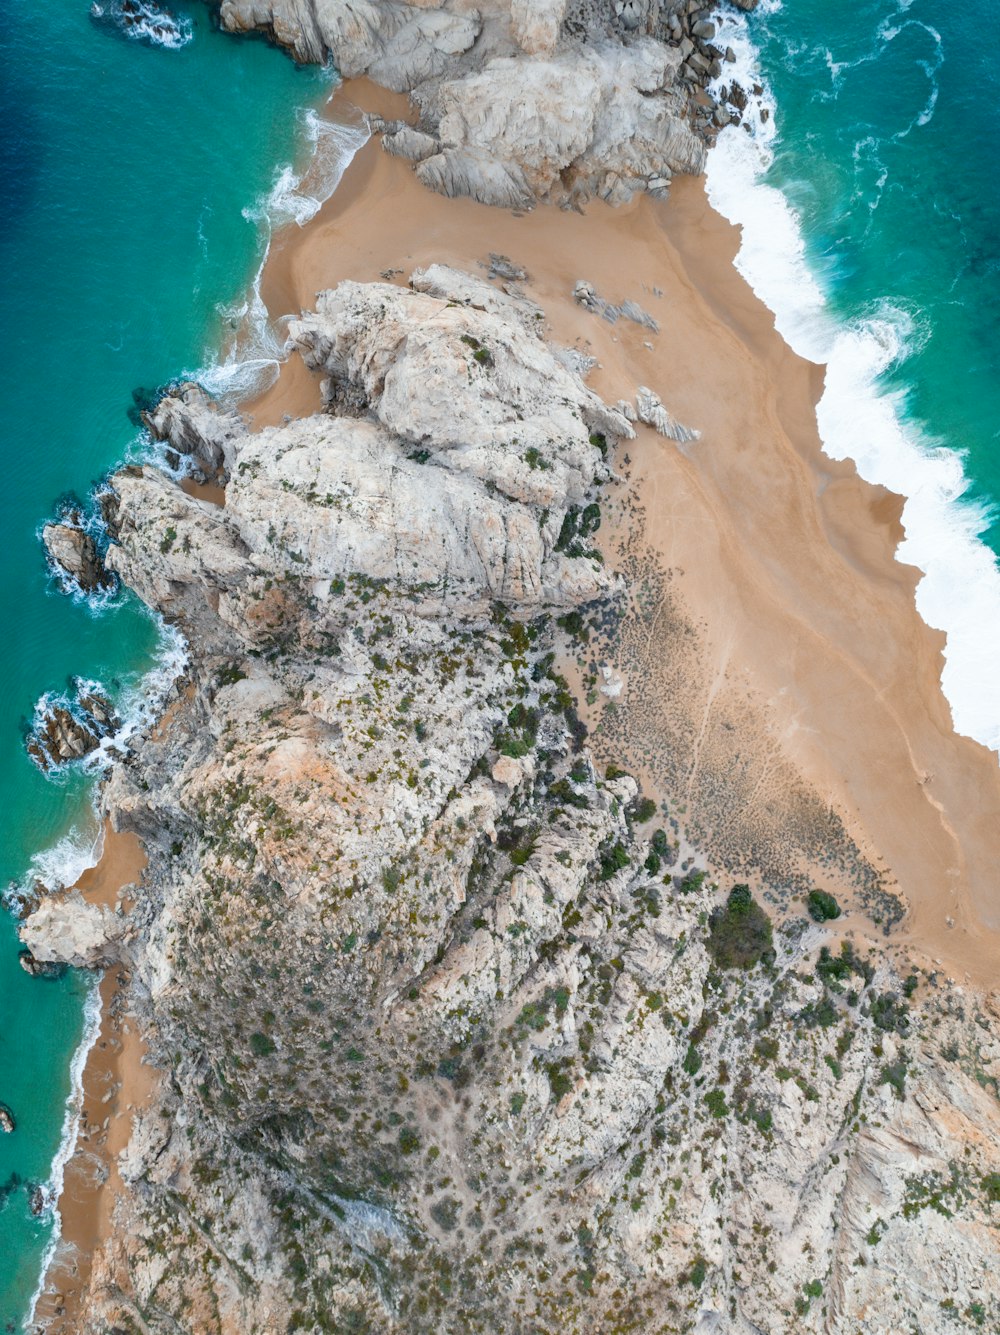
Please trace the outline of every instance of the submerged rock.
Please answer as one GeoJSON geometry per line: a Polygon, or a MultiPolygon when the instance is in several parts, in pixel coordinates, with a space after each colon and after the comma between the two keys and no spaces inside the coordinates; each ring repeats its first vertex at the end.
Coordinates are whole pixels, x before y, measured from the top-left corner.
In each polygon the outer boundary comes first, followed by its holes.
{"type": "MultiPolygon", "coordinates": [[[[65,971],[66,965],[61,962],[38,960],[29,949],[25,948],[19,952],[19,964],[30,976],[51,979],[61,977],[65,971]]],[[[34,908],[29,912],[35,912],[34,908]]],[[[30,913],[25,915],[30,917],[30,913]]]]}

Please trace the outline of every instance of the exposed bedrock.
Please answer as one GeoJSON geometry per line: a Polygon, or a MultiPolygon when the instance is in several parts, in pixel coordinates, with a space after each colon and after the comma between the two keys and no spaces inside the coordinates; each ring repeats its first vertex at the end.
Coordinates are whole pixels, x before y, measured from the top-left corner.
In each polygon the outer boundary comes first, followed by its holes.
{"type": "Polygon", "coordinates": [[[31,917],[35,959],[113,953],[133,978],[129,1000],[164,1078],[151,1106],[135,1115],[112,1232],[95,1259],[80,1331],[542,1333],[938,1330],[942,1301],[995,1319],[996,1080],[1000,1073],[996,1000],[958,995],[938,975],[858,952],[804,919],[773,930],[751,895],[678,868],[676,846],[629,776],[594,771],[568,683],[554,664],[555,618],[617,596],[618,581],[589,547],[614,449],[632,430],[541,337],[537,308],[467,274],[436,266],[413,275],[412,288],[343,282],[291,328],[296,347],[325,377],[326,412],[276,428],[226,436],[226,507],[201,502],[152,467],[119,473],[114,570],[189,636],[190,674],[169,716],[112,769],[103,800],[114,826],[141,834],[150,865],[130,914],[83,920],[72,904],[31,917]]]}
{"type": "Polygon", "coordinates": [[[42,540],[50,560],[57,568],[74,581],[84,593],[91,593],[110,587],[114,581],[105,569],[94,538],[82,525],[78,512],[72,512],[60,521],[45,525],[42,531],[42,540]]]}
{"type": "Polygon", "coordinates": [[[264,30],[302,61],[332,60],[345,77],[365,75],[387,89],[410,94],[420,113],[417,127],[389,124],[384,142],[388,150],[413,160],[422,182],[448,195],[469,195],[489,204],[524,208],[543,198],[572,203],[596,195],[617,204],[644,190],[663,198],[674,174],[700,174],[707,145],[736,112],[714,104],[704,90],[733,55],[713,45],[715,29],[699,0],[507,0],[477,7],[462,0],[407,4],[384,0],[223,0],[220,10],[222,26],[234,31],[264,30]]]}

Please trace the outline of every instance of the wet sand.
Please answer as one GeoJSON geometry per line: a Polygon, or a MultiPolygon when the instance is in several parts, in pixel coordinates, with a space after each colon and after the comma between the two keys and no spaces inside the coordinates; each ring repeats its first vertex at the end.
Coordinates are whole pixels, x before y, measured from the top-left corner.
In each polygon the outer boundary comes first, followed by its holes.
{"type": "MultiPolygon", "coordinates": [[[[119,1184],[117,1157],[129,1140],[133,1112],[149,1101],[158,1073],[143,1061],[145,1048],[134,1021],[122,1012],[123,987],[128,977],[120,967],[108,968],[100,984],[102,1012],[99,1036],[87,1059],[83,1075],[83,1106],[76,1146],[66,1168],[58,1206],[61,1218],[61,1235],[35,1315],[36,1324],[48,1331],[73,1335],[78,1329],[78,1298],[88,1283],[93,1254],[111,1232],[111,1216],[119,1184]]],[[[122,888],[139,882],[147,862],[140,841],[133,833],[117,834],[106,824],[100,857],[95,865],[83,873],[76,885],[88,901],[113,907],[120,899],[122,888]]]]}
{"type": "MultiPolygon", "coordinates": [[[[644,427],[619,451],[630,459],[630,478],[604,506],[618,518],[601,532],[606,543],[643,541],[666,573],[699,646],[691,674],[706,683],[692,704],[689,791],[696,793],[705,737],[714,729],[740,732],[733,703],[739,695],[756,722],[732,753],[762,777],[746,791],[765,808],[774,766],[792,766],[910,906],[898,935],[972,980],[992,984],[999,951],[1000,766],[994,753],[954,733],[940,683],[942,636],[922,623],[913,604],[918,572],[893,558],[901,534],[899,498],[859,480],[853,466],[823,456],[814,417],[824,370],[795,356],[776,333],[772,317],[733,267],[739,232],[709,208],[701,181],[679,178],[666,205],[642,197],[617,210],[595,201],[583,214],[542,207],[523,216],[436,196],[419,185],[409,164],[391,157],[373,140],[357,154],[333,198],[305,228],[290,228],[277,240],[264,273],[262,295],[273,317],[309,308],[319,291],[344,279],[376,280],[391,269],[402,284],[414,268],[442,261],[475,271],[491,251],[504,253],[529,271],[524,290],[545,309],[549,336],[599,359],[588,382],[611,403],[649,385],[678,419],[702,432],[699,441],[681,448],[644,427]],[[658,334],[623,320],[612,325],[575,304],[571,290],[585,278],[609,301],[635,300],[658,320],[658,334]]],[[[294,356],[273,387],[249,408],[257,427],[317,409],[320,381],[294,356]]],[[[406,101],[354,80],[344,85],[335,100],[396,117],[407,114],[406,101]]]]}

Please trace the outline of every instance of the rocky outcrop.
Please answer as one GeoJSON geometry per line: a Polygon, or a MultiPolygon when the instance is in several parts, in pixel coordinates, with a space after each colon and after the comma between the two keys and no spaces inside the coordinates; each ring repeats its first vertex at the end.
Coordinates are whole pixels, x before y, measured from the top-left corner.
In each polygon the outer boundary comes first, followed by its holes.
{"type": "Polygon", "coordinates": [[[0,1104],[0,1132],[9,1134],[14,1132],[16,1128],[15,1118],[9,1108],[4,1104],[0,1104]]]}
{"type": "Polygon", "coordinates": [[[27,970],[37,976],[52,976],[60,964],[83,968],[94,968],[110,964],[117,956],[118,946],[126,928],[124,917],[108,907],[86,902],[78,890],[67,894],[47,896],[19,927],[21,938],[27,949],[31,967],[27,970]]]}
{"type": "Polygon", "coordinates": [[[57,697],[43,697],[36,708],[35,719],[26,741],[26,749],[33,760],[43,770],[86,758],[98,749],[103,739],[114,733],[120,722],[110,701],[105,696],[88,684],[78,683],[75,695],[71,698],[57,697]]]}
{"type": "Polygon", "coordinates": [[[327,610],[331,637],[341,635],[335,589],[360,576],[409,599],[417,616],[483,616],[499,600],[518,616],[567,609],[610,591],[614,581],[597,560],[570,558],[558,545],[567,507],[583,505],[607,471],[598,443],[610,433],[630,437],[633,428],[568,371],[539,337],[535,307],[494,290],[486,281],[436,266],[414,275],[410,292],[393,285],[344,283],[319,297],[316,312],[291,323],[290,338],[311,367],[323,370],[327,415],[227,440],[229,481],[225,512],[192,499],[152,469],[119,479],[118,545],[108,563],[149,602],[242,650],[244,641],[266,644],[274,634],[272,603],[286,616],[302,591],[327,610]],[[205,614],[206,591],[218,605],[205,614]]]}
{"type": "Polygon", "coordinates": [[[634,301],[630,300],[617,304],[609,302],[598,294],[593,285],[584,280],[579,280],[574,286],[573,293],[574,299],[587,310],[600,316],[612,324],[622,317],[654,332],[659,332],[659,325],[656,319],[634,301]]]}
{"type": "Polygon", "coordinates": [[[84,593],[91,593],[113,586],[113,579],[105,569],[93,535],[84,528],[78,512],[72,512],[59,522],[45,525],[42,531],[42,538],[48,557],[55,567],[77,584],[84,593]]]}
{"type": "Polygon", "coordinates": [[[175,387],[163,397],[152,411],[143,413],[142,420],[154,439],[169,442],[167,463],[176,470],[184,460],[186,474],[198,481],[214,480],[225,481],[229,475],[228,445],[234,436],[242,434],[244,427],[237,414],[220,410],[208,394],[197,383],[185,382],[175,387]]]}
{"type": "MultiPolygon", "coordinates": [[[[120,473],[115,571],[189,635],[191,676],[165,730],[149,734],[110,775],[103,800],[117,827],[141,834],[150,868],[127,922],[106,913],[92,929],[134,979],[130,1000],[165,1079],[122,1156],[114,1230],[95,1259],[80,1330],[514,1332],[938,1330],[943,1303],[995,1323],[1000,1314],[988,1277],[995,1256],[1000,1002],[956,990],[933,966],[860,946],[796,913],[769,922],[761,891],[721,886],[680,860],[678,828],[621,773],[594,769],[568,682],[555,665],[556,636],[616,595],[617,582],[590,548],[609,459],[630,428],[541,337],[534,306],[475,277],[437,266],[413,275],[412,286],[341,284],[292,327],[294,345],[326,377],[324,414],[227,441],[226,508],[201,503],[153,468],[120,473]]],[[[49,907],[48,958],[57,923],[75,959],[91,926],[67,903],[49,907]]],[[[26,928],[37,956],[41,905],[26,928]]]]}
{"type": "Polygon", "coordinates": [[[703,171],[706,146],[733,114],[703,93],[732,55],[713,45],[715,29],[699,0],[630,0],[604,5],[580,0],[516,0],[478,8],[463,0],[426,0],[422,3],[321,0],[222,0],[221,24],[232,31],[265,30],[300,60],[319,62],[330,56],[345,77],[365,75],[389,90],[410,93],[419,111],[419,125],[378,122],[387,150],[414,161],[419,178],[432,189],[506,207],[525,208],[544,198],[572,204],[596,195],[617,204],[642,191],[664,198],[673,175],[703,171]]]}
{"type": "Polygon", "coordinates": [[[636,396],[636,414],[638,420],[650,426],[660,434],[679,443],[687,443],[697,440],[700,436],[700,432],[681,423],[668,411],[654,391],[645,386],[639,386],[636,396]]]}

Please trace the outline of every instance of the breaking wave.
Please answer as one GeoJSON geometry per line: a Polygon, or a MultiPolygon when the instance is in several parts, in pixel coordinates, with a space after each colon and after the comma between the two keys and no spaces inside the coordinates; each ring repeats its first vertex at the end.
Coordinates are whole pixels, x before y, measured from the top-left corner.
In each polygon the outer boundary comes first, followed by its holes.
{"type": "MultiPolygon", "coordinates": [[[[824,452],[836,459],[852,458],[861,477],[904,496],[903,537],[896,556],[923,571],[916,593],[917,608],[925,623],[947,635],[942,683],[956,730],[1000,751],[1000,576],[994,555],[980,537],[991,519],[986,507],[967,498],[970,485],[960,451],[929,438],[919,425],[907,419],[903,393],[887,389],[884,377],[923,345],[928,333],[927,316],[886,299],[847,323],[830,312],[821,283],[809,262],[800,219],[782,192],[766,181],[779,133],[780,110],[762,76],[746,16],[727,10],[716,15],[719,44],[731,46],[737,58],[717,83],[738,81],[751,97],[743,124],[724,129],[708,158],[707,189],[712,208],[741,228],[742,239],[735,266],[774,315],[778,331],[797,354],[827,368],[824,393],[816,411],[824,452]]],[[[765,0],[757,12],[775,12],[781,0],[765,0]]],[[[929,119],[937,86],[920,115],[929,119]]]]}

